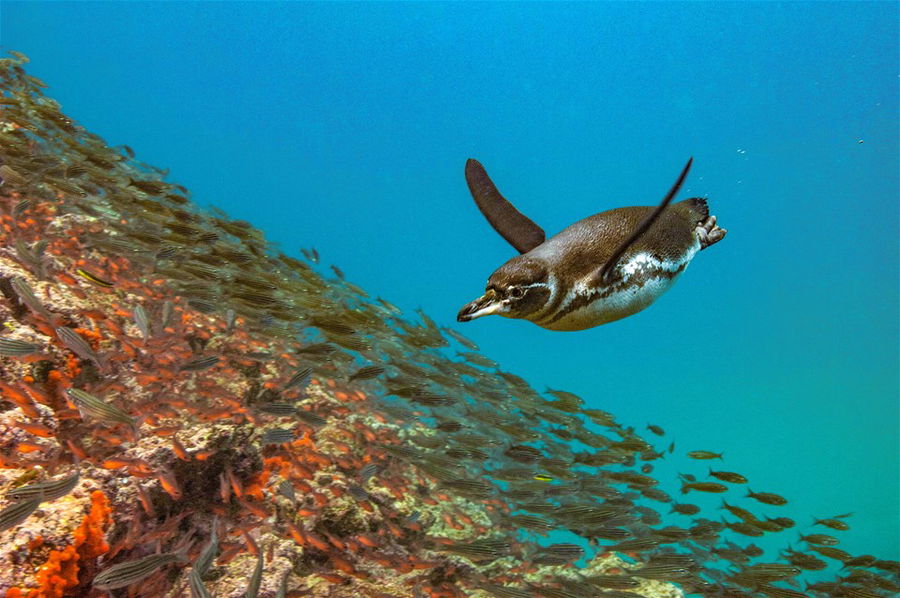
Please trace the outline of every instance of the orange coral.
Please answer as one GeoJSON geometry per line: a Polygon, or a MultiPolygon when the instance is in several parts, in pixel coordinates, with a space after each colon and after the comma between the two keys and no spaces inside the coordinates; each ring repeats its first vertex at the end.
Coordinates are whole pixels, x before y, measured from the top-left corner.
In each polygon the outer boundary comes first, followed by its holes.
{"type": "MultiPolygon", "coordinates": [[[[106,552],[109,548],[104,537],[104,531],[111,521],[109,501],[101,491],[94,491],[91,495],[91,510],[73,534],[74,543],[62,549],[51,552],[45,564],[40,568],[35,577],[38,587],[27,594],[27,598],[62,598],[67,591],[78,586],[79,562],[87,562],[106,552]]],[[[6,598],[24,598],[25,594],[18,588],[10,588],[6,593],[6,598]]]]}
{"type": "Polygon", "coordinates": [[[61,598],[66,590],[77,585],[78,581],[78,553],[75,546],[71,545],[60,551],[53,551],[45,564],[40,569],[36,575],[36,580],[39,584],[39,588],[28,593],[29,598],[61,598]]]}
{"type": "Polygon", "coordinates": [[[109,548],[104,537],[104,530],[111,522],[109,502],[105,495],[100,491],[95,491],[91,494],[92,506],[91,511],[74,534],[75,545],[78,549],[82,559],[93,559],[106,552],[109,548]]]}

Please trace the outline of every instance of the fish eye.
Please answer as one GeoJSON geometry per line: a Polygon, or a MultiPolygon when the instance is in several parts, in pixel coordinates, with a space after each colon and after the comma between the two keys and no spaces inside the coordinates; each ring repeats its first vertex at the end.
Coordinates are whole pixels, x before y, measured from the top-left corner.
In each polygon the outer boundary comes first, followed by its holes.
{"type": "Polygon", "coordinates": [[[514,299],[521,299],[525,294],[525,290],[521,287],[514,286],[510,288],[508,292],[510,297],[514,299]]]}

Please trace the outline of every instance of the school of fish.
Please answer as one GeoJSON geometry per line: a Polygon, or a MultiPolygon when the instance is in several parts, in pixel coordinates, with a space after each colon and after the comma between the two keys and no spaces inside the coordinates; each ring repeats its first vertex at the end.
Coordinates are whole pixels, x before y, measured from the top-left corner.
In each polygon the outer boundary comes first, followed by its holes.
{"type": "Polygon", "coordinates": [[[316,249],[302,249],[302,260],[277,251],[252,225],[194,205],[185,187],[165,181],[166,172],[139,162],[129,147],[112,148],[64,114],[59,104],[42,93],[46,84],[25,72],[26,56],[13,51],[0,61],[0,530],[0,596],[250,596],[581,598],[692,595],[718,597],[882,597],[900,594],[900,563],[838,548],[853,521],[848,512],[796,523],[781,513],[789,499],[773,492],[753,492],[745,475],[725,469],[723,454],[690,446],[697,469],[665,481],[650,475],[675,447],[658,424],[636,431],[566,390],[538,391],[479,352],[475,343],[419,312],[416,319],[347,281],[338,266],[325,278],[316,249]],[[68,538],[43,522],[67,504],[85,521],[68,538]],[[725,497],[712,511],[688,501],[709,493],[725,497]],[[783,536],[780,551],[764,551],[753,539],[783,536]]]}

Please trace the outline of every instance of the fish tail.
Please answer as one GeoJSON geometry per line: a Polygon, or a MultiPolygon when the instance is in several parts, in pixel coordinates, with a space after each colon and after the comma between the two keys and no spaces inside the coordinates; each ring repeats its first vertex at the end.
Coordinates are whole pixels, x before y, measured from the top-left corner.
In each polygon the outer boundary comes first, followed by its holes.
{"type": "Polygon", "coordinates": [[[95,364],[100,372],[108,373],[110,371],[109,368],[110,363],[108,357],[97,352],[93,350],[93,354],[89,357],[95,364]]]}
{"type": "Polygon", "coordinates": [[[179,563],[186,563],[190,561],[188,554],[194,543],[193,539],[189,536],[186,539],[174,547],[173,555],[179,563]]]}
{"type": "Polygon", "coordinates": [[[692,197],[677,203],[676,206],[680,204],[690,211],[691,215],[695,217],[700,223],[709,217],[709,210],[707,200],[707,198],[701,197],[692,197]]]}

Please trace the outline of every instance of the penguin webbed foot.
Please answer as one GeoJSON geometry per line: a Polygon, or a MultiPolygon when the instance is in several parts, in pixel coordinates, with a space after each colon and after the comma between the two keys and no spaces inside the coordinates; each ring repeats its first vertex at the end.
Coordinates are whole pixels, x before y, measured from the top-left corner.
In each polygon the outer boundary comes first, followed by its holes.
{"type": "Polygon", "coordinates": [[[700,243],[700,249],[702,250],[722,240],[727,235],[727,230],[719,227],[716,222],[716,216],[710,216],[696,226],[696,230],[700,243]]]}

